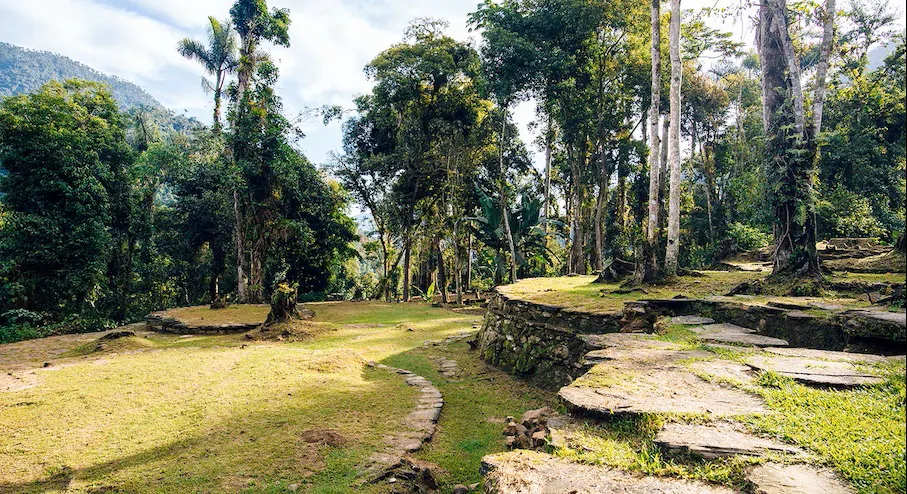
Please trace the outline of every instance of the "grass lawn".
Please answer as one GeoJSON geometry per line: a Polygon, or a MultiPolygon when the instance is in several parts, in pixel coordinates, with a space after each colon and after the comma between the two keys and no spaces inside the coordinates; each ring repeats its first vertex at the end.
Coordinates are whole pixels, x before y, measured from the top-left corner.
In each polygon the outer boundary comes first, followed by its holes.
{"type": "Polygon", "coordinates": [[[681,294],[690,297],[701,297],[726,293],[734,287],[746,281],[751,281],[764,277],[764,273],[745,271],[705,271],[703,276],[680,276],[675,283],[663,286],[646,287],[646,292],[636,291],[621,294],[613,292],[621,289],[620,283],[593,283],[595,276],[578,276],[526,279],[498,288],[502,293],[515,298],[595,313],[605,313],[623,310],[625,302],[648,298],[671,298],[681,294]]]}
{"type": "MultiPolygon", "coordinates": [[[[294,483],[304,492],[382,492],[383,486],[351,487],[365,458],[383,446],[385,437],[395,431],[414,404],[415,392],[395,374],[363,366],[364,360],[376,360],[415,371],[433,381],[444,395],[446,403],[435,439],[417,457],[439,464],[444,488],[479,481],[478,462],[485,453],[503,450],[501,419],[552,402],[552,397],[480,362],[464,342],[423,349],[422,343],[473,330],[480,317],[414,303],[331,302],[307,305],[316,312],[315,320],[331,324],[337,329],[300,343],[251,343],[239,335],[181,337],[151,333],[109,342],[104,351],[93,351],[96,343],[86,335],[57,337],[45,352],[40,340],[0,346],[2,372],[30,378],[28,388],[0,393],[0,492],[288,492],[294,483]],[[440,355],[455,359],[462,370],[461,379],[447,380],[439,375],[430,357],[440,355]],[[329,443],[305,441],[327,430],[337,432],[329,443]]],[[[258,317],[255,307],[236,307],[232,319],[258,317]]],[[[194,315],[211,320],[204,310],[193,308],[194,315]]]]}

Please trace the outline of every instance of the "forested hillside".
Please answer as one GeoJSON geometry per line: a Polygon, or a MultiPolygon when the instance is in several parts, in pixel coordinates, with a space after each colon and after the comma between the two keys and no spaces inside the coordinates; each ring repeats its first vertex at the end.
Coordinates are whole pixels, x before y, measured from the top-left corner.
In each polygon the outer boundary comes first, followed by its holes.
{"type": "Polygon", "coordinates": [[[104,83],[111,87],[113,96],[121,108],[128,109],[142,106],[161,107],[161,104],[143,89],[134,84],[116,77],[104,74],[83,64],[52,52],[31,50],[6,43],[0,42],[0,97],[16,95],[35,91],[42,85],[51,80],[61,81],[74,78],[104,83]]]}

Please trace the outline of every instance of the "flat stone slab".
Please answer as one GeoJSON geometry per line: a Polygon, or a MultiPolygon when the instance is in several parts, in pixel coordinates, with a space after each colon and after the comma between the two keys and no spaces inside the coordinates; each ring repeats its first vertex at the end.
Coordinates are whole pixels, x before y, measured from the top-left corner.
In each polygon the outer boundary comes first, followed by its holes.
{"type": "Polygon", "coordinates": [[[609,417],[616,414],[672,413],[699,413],[720,416],[766,413],[762,399],[737,389],[706,381],[683,369],[656,368],[646,370],[642,369],[630,374],[616,370],[619,374],[611,385],[598,387],[583,387],[580,381],[560,389],[558,396],[570,408],[576,412],[595,417],[609,417]]]}
{"type": "Polygon", "coordinates": [[[847,362],[812,359],[803,357],[786,357],[769,354],[747,356],[746,364],[757,370],[775,372],[807,385],[843,387],[853,387],[884,382],[882,378],[865,372],[856,367],[853,363],[847,362]]]}
{"type": "Polygon", "coordinates": [[[766,347],[764,351],[781,356],[794,357],[856,363],[874,363],[885,362],[892,358],[898,358],[871,354],[854,353],[801,348],[777,347],[766,347]]]}
{"type": "Polygon", "coordinates": [[[869,319],[891,323],[895,324],[901,327],[907,327],[907,313],[903,312],[873,311],[871,310],[850,310],[845,313],[846,315],[863,317],[869,319]]]}
{"type": "Polygon", "coordinates": [[[690,368],[700,375],[704,375],[724,381],[745,384],[753,382],[755,372],[751,367],[739,363],[723,360],[704,360],[694,362],[690,364],[690,368]]]}
{"type": "Polygon", "coordinates": [[[756,485],[755,494],[851,494],[856,492],[835,475],[832,471],[802,464],[786,465],[775,463],[767,463],[751,468],[747,473],[746,479],[756,485]]]}
{"type": "Polygon", "coordinates": [[[770,346],[782,347],[790,345],[786,340],[757,334],[754,330],[728,323],[719,323],[700,326],[692,329],[692,331],[699,333],[702,340],[708,342],[729,343],[743,345],[763,347],[770,346]]]}
{"type": "Polygon", "coordinates": [[[710,424],[692,424],[668,423],[658,432],[654,440],[657,445],[670,453],[690,453],[709,460],[719,458],[739,455],[743,456],[762,457],[769,453],[795,455],[803,453],[798,448],[779,442],[755,436],[742,431],[739,426],[726,422],[719,422],[710,424]]]}
{"type": "Polygon", "coordinates": [[[673,324],[694,325],[698,325],[711,324],[715,322],[713,319],[706,317],[691,315],[685,315],[681,316],[676,316],[672,317],[671,321],[673,324]]]}
{"type": "Polygon", "coordinates": [[[612,468],[575,463],[543,453],[523,450],[484,456],[482,462],[482,472],[486,477],[485,492],[497,494],[652,494],[728,494],[736,492],[726,487],[712,485],[702,482],[670,478],[637,475],[612,468]]]}

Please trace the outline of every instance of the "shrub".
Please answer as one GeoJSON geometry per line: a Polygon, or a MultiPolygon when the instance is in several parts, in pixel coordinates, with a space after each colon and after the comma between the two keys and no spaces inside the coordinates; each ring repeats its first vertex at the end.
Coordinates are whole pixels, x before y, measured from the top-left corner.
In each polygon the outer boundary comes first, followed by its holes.
{"type": "Polygon", "coordinates": [[[764,248],[772,242],[772,235],[763,231],[757,227],[750,226],[739,222],[734,222],[729,225],[728,232],[728,236],[733,239],[740,250],[752,250],[764,248]]]}

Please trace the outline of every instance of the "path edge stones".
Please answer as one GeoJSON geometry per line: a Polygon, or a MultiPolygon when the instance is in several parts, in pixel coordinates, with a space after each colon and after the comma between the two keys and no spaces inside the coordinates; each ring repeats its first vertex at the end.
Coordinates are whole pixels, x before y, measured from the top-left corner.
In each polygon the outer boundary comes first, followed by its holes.
{"type": "Polygon", "coordinates": [[[407,454],[417,451],[427,442],[431,440],[437,428],[437,424],[444,404],[443,398],[439,390],[427,379],[410,371],[370,361],[365,364],[370,367],[393,372],[404,378],[407,385],[418,388],[419,394],[415,408],[405,417],[402,427],[387,438],[385,447],[371,455],[362,470],[364,477],[363,481],[367,483],[379,482],[391,475],[396,468],[400,467],[407,454]]]}

